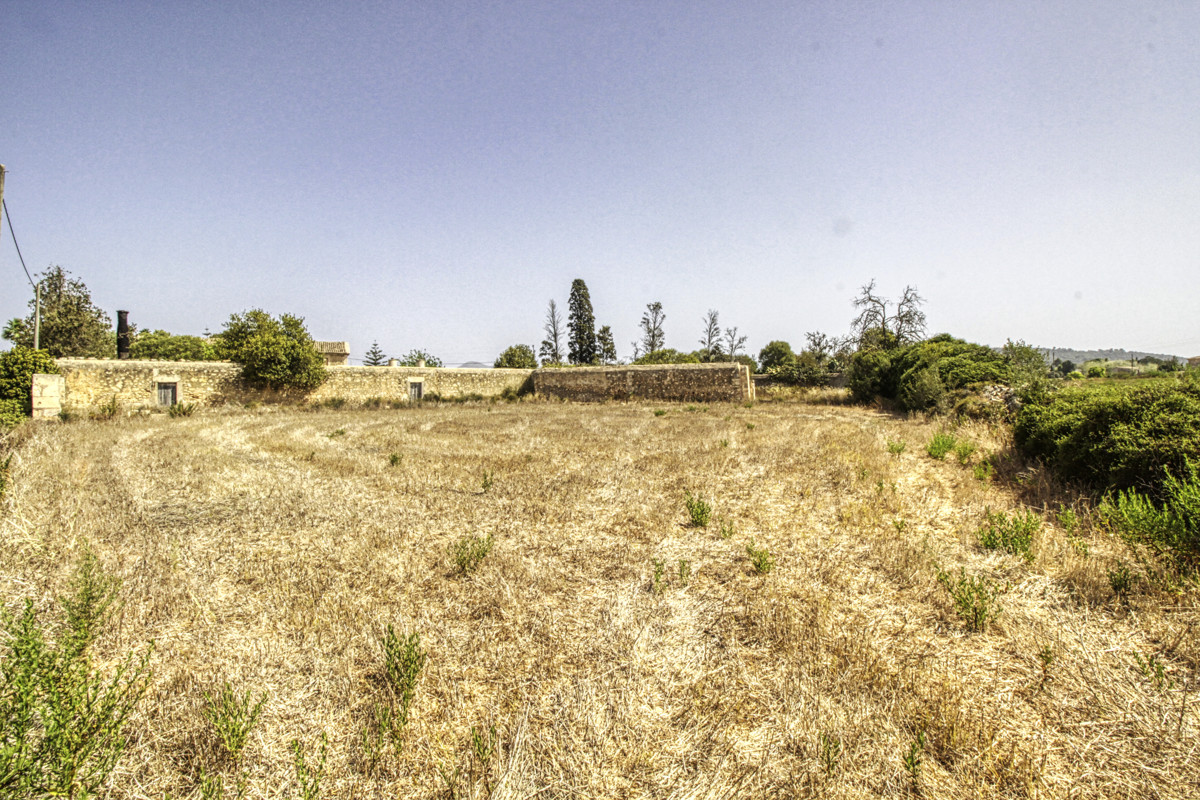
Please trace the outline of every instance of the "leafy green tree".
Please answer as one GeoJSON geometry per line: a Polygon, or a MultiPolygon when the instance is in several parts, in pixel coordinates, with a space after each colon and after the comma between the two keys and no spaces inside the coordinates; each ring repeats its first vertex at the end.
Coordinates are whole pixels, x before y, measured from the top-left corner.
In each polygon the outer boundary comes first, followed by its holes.
{"type": "Polygon", "coordinates": [[[640,324],[643,331],[643,336],[640,344],[643,358],[650,355],[663,348],[665,341],[664,325],[665,317],[661,302],[656,301],[647,305],[640,324]]]}
{"type": "Polygon", "coordinates": [[[789,343],[781,340],[775,340],[770,342],[760,350],[759,362],[763,371],[768,373],[791,370],[796,357],[789,343]]]}
{"type": "Polygon", "coordinates": [[[217,359],[216,350],[212,343],[198,336],[186,335],[175,335],[163,330],[139,331],[131,337],[130,356],[134,359],[142,359],[180,361],[184,360],[205,361],[217,359]]]}
{"type": "Polygon", "coordinates": [[[285,314],[276,319],[259,308],[239,314],[232,314],[216,341],[217,355],[242,365],[242,378],[253,386],[276,389],[287,388],[311,390],[323,383],[327,376],[323,355],[317,351],[301,317],[285,314]]]}
{"type": "Polygon", "coordinates": [[[11,427],[31,415],[31,396],[32,378],[33,374],[59,374],[59,370],[54,360],[45,351],[18,346],[0,355],[0,428],[11,427]]]}
{"type": "Polygon", "coordinates": [[[423,360],[427,367],[439,368],[444,367],[444,363],[440,359],[426,351],[419,349],[414,349],[398,360],[400,366],[414,367],[419,366],[419,362],[423,360]]]}
{"type": "Polygon", "coordinates": [[[597,333],[597,344],[599,352],[599,360],[601,364],[608,365],[617,364],[618,357],[612,332],[610,326],[605,325],[601,327],[597,333]]]}
{"type": "Polygon", "coordinates": [[[536,369],[538,365],[537,360],[532,347],[522,344],[517,344],[507,348],[494,362],[494,368],[536,369]]]}
{"type": "MultiPolygon", "coordinates": [[[[84,282],[69,278],[70,272],[59,266],[52,266],[39,276],[38,284],[41,288],[41,315],[38,345],[53,357],[83,357],[114,358],[116,354],[116,338],[109,315],[94,305],[84,282]]],[[[33,347],[35,298],[29,301],[29,317],[11,319],[4,327],[3,338],[23,347],[33,347]]]]}
{"type": "Polygon", "coordinates": [[[371,348],[364,354],[364,365],[369,366],[381,366],[385,365],[387,361],[387,357],[380,348],[377,341],[373,341],[371,348]]]}
{"type": "Polygon", "coordinates": [[[562,337],[562,318],[555,301],[550,299],[543,328],[547,338],[541,342],[539,353],[543,366],[563,364],[563,354],[561,345],[562,337]]]}
{"type": "Polygon", "coordinates": [[[587,286],[582,279],[575,279],[571,287],[568,305],[568,359],[570,363],[584,365],[596,363],[599,358],[593,310],[587,286]]]}

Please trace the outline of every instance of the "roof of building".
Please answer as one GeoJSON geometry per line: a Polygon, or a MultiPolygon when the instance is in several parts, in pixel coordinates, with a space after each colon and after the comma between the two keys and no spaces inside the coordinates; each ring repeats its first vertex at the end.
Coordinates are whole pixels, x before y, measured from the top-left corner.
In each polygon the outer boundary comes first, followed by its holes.
{"type": "Polygon", "coordinates": [[[314,341],[313,343],[318,352],[324,353],[341,354],[349,354],[350,350],[349,342],[345,341],[314,341]]]}

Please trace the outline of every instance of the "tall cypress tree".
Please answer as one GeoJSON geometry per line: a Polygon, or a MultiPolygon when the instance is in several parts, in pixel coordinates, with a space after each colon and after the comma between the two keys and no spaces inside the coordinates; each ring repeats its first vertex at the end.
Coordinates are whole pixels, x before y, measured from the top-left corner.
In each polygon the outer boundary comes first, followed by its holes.
{"type": "Polygon", "coordinates": [[[593,364],[598,362],[598,350],[593,311],[588,290],[583,279],[575,279],[572,284],[569,299],[568,328],[568,361],[573,364],[593,364]]]}

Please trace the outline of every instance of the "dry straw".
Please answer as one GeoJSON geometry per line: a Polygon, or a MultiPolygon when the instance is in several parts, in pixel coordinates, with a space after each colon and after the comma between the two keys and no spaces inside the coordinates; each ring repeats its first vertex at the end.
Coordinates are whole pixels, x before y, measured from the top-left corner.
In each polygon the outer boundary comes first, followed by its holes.
{"type": "Polygon", "coordinates": [[[982,479],[954,459],[931,461],[918,446],[890,454],[888,442],[926,443],[936,426],[859,408],[776,402],[656,415],[651,406],[523,403],[124,419],[39,426],[14,456],[0,518],[0,599],[13,611],[29,596],[49,618],[86,546],[121,584],[120,611],[94,646],[102,669],[154,639],[153,682],[127,727],[130,745],[109,779],[108,797],[199,797],[201,775],[223,774],[226,788],[244,780],[248,797],[298,796],[313,775],[322,797],[899,797],[1195,798],[1200,786],[1195,595],[1162,599],[1145,584],[1118,599],[1106,578],[1123,546],[1082,521],[1068,536],[1047,513],[1030,560],[980,546],[977,533],[987,514],[1057,507],[1062,491],[1006,455],[1004,434],[983,427],[955,430],[997,466],[982,479]],[[390,693],[381,640],[390,624],[398,636],[417,633],[424,660],[394,746],[373,762],[363,754],[363,732],[379,709],[401,709],[390,693]],[[236,762],[222,759],[203,696],[224,683],[267,698],[236,762]],[[938,578],[938,568],[998,586],[1000,611],[984,632],[973,631],[938,578]],[[700,489],[722,526],[692,526],[682,498],[700,489]],[[452,555],[465,536],[492,542],[491,551],[467,572],[452,555]],[[652,587],[653,563],[688,564],[688,577],[652,587]],[[756,571],[745,549],[752,542],[775,560],[770,573],[756,571]]]}

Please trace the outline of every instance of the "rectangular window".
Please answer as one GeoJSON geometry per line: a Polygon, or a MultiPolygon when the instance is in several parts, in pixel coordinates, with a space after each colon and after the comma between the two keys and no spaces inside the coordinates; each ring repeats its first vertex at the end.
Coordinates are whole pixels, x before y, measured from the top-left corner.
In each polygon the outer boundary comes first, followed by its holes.
{"type": "Polygon", "coordinates": [[[178,383],[157,383],[157,388],[158,404],[164,406],[169,406],[174,405],[177,401],[177,393],[178,383]]]}
{"type": "Polygon", "coordinates": [[[422,399],[423,389],[423,382],[419,381],[411,381],[409,384],[409,393],[410,401],[419,401],[422,399]]]}

